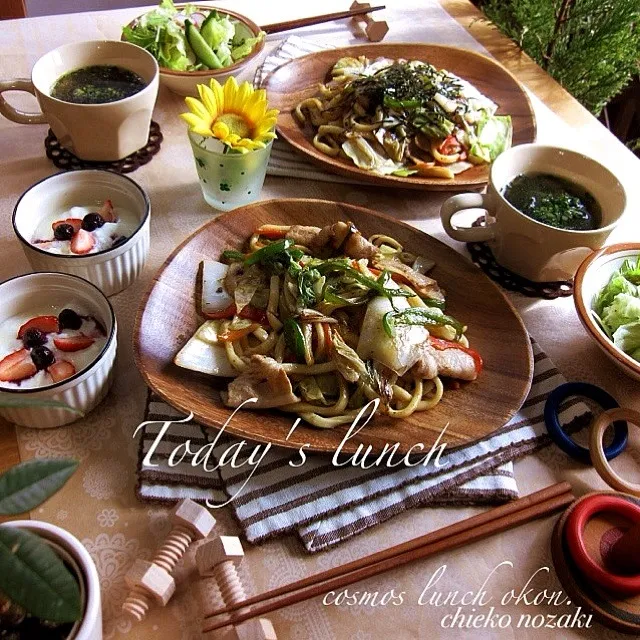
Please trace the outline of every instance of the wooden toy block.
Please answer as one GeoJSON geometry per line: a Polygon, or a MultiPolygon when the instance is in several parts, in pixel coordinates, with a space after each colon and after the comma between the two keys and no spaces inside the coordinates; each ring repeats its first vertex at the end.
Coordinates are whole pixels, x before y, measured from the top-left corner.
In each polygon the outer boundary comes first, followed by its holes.
{"type": "MultiPolygon", "coordinates": [[[[385,36],[389,29],[388,25],[386,21],[376,21],[368,14],[364,14],[359,16],[354,16],[352,20],[354,24],[364,23],[363,30],[369,41],[374,42],[380,42],[385,36]]],[[[355,0],[351,5],[350,10],[370,7],[370,3],[362,3],[355,0]]]]}
{"type": "Polygon", "coordinates": [[[277,640],[277,635],[272,624],[267,618],[256,619],[248,620],[235,626],[226,626],[208,633],[203,637],[207,640],[277,640]]]}
{"type": "Polygon", "coordinates": [[[154,557],[153,562],[165,569],[168,573],[172,573],[176,565],[184,555],[189,547],[193,542],[207,537],[214,528],[216,521],[206,508],[189,499],[185,499],[178,504],[172,513],[173,528],[154,557]]]}
{"type": "Polygon", "coordinates": [[[123,611],[127,612],[140,622],[145,616],[153,599],[164,607],[175,590],[175,583],[172,576],[173,570],[193,542],[204,538],[213,530],[216,521],[206,508],[189,499],[185,499],[178,504],[170,516],[174,526],[150,563],[138,559],[127,575],[126,582],[131,590],[123,605],[123,611]]]}
{"type": "MultiPolygon", "coordinates": [[[[196,561],[200,575],[204,578],[213,576],[216,580],[225,606],[232,606],[241,604],[247,597],[246,591],[238,573],[237,568],[244,557],[244,552],[240,538],[233,536],[221,536],[208,540],[196,550],[196,561]]],[[[219,640],[277,640],[277,636],[271,622],[267,619],[251,619],[236,625],[229,624],[208,634],[207,638],[219,640]]],[[[244,611],[240,608],[238,612],[244,611]]]]}
{"type": "Polygon", "coordinates": [[[150,601],[154,601],[161,606],[165,606],[175,591],[175,582],[172,576],[161,567],[153,563],[137,559],[125,577],[125,582],[129,588],[130,592],[122,607],[123,611],[127,612],[139,621],[145,617],[150,605],[150,601]]]}
{"type": "Polygon", "coordinates": [[[199,547],[196,553],[196,561],[200,575],[204,577],[213,576],[218,583],[224,603],[228,606],[236,604],[247,598],[246,594],[236,568],[244,557],[244,551],[240,539],[234,536],[219,536],[208,541],[199,547]]]}

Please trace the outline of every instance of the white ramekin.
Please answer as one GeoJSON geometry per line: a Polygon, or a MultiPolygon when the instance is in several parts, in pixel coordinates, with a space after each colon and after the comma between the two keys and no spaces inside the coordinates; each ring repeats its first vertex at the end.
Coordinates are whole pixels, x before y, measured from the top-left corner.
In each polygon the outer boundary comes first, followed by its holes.
{"type": "MultiPolygon", "coordinates": [[[[91,365],[67,379],[47,386],[28,389],[16,389],[0,388],[0,406],[3,400],[15,401],[24,398],[58,401],[76,409],[86,415],[104,399],[113,381],[113,370],[117,347],[117,324],[113,308],[102,292],[89,282],[74,275],[44,272],[19,276],[0,284],[0,323],[19,314],[28,314],[31,310],[48,304],[72,307],[76,303],[88,309],[101,322],[107,333],[107,340],[103,350],[91,365]]],[[[64,408],[36,407],[0,407],[0,416],[13,423],[34,428],[51,428],[72,422],[81,416],[64,408]]]]}
{"type": "Polygon", "coordinates": [[[37,182],[24,192],[14,207],[13,226],[15,234],[21,242],[26,256],[35,271],[54,271],[75,275],[86,279],[95,284],[107,296],[118,293],[130,285],[141,273],[149,251],[150,235],[150,203],[146,192],[130,178],[110,171],[91,169],[58,173],[37,182]],[[122,207],[130,210],[139,218],[139,226],[127,240],[117,247],[88,255],[61,255],[50,253],[33,245],[30,241],[43,216],[53,210],[62,213],[76,206],[102,202],[107,199],[111,199],[115,208],[122,207]]]}
{"type": "Polygon", "coordinates": [[[80,589],[83,602],[83,618],[75,624],[68,638],[70,640],[103,640],[102,629],[101,596],[99,578],[94,562],[86,549],[79,540],[62,528],[42,521],[24,520],[2,523],[2,527],[17,527],[38,535],[50,543],[53,548],[78,576],[80,589]]]}

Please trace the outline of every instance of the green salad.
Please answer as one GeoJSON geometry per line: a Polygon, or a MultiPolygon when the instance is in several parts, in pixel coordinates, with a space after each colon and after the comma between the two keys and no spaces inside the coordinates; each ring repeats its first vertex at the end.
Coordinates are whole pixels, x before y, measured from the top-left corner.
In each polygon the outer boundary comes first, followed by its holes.
{"type": "Polygon", "coordinates": [[[593,311],[601,327],[616,346],[631,357],[640,362],[640,255],[634,260],[626,259],[619,269],[613,273],[608,283],[600,292],[595,301],[593,311]]]}
{"type": "Polygon", "coordinates": [[[143,15],[134,22],[132,26],[127,25],[123,29],[124,40],[144,48],[154,56],[161,67],[179,71],[193,71],[207,69],[218,69],[230,66],[250,54],[264,36],[263,31],[256,36],[246,25],[229,15],[216,11],[202,11],[194,5],[188,4],[177,9],[172,0],[162,0],[157,8],[143,15]]]}

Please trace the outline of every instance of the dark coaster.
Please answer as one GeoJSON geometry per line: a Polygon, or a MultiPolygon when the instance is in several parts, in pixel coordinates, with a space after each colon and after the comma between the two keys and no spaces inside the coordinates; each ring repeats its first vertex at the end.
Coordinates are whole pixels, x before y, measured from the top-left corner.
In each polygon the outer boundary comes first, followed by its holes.
{"type": "MultiPolygon", "coordinates": [[[[483,242],[468,242],[467,248],[474,263],[478,266],[495,282],[507,290],[518,292],[526,296],[552,300],[561,297],[573,296],[573,280],[567,281],[545,282],[533,282],[521,276],[498,264],[489,245],[483,242]]],[[[471,226],[482,226],[485,218],[480,218],[471,226]]]]}
{"type": "Polygon", "coordinates": [[[132,154],[121,160],[111,162],[101,161],[88,161],[77,158],[73,153],[60,146],[59,141],[50,129],[45,140],[46,156],[59,168],[65,170],[92,169],[104,169],[123,174],[129,173],[148,163],[160,150],[163,139],[159,124],[152,121],[150,127],[149,137],[146,145],[132,154]]]}

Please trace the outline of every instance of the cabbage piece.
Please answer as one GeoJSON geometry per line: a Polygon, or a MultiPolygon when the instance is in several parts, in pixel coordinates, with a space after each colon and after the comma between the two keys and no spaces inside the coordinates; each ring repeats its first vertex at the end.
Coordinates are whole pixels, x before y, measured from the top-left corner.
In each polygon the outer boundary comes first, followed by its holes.
{"type": "Polygon", "coordinates": [[[618,328],[624,325],[640,321],[640,299],[627,293],[618,293],[615,297],[612,303],[604,309],[601,315],[601,320],[611,334],[615,334],[618,328]]]}
{"type": "Polygon", "coordinates": [[[640,362],[640,321],[635,322],[623,325],[618,328],[613,335],[613,341],[616,346],[636,360],[640,362]]]}
{"type": "Polygon", "coordinates": [[[384,158],[378,153],[373,148],[364,138],[358,137],[354,137],[347,140],[342,144],[342,148],[346,154],[350,157],[357,167],[383,175],[392,174],[405,168],[403,164],[399,162],[395,162],[388,158],[384,158]]]}
{"type": "Polygon", "coordinates": [[[254,296],[259,290],[268,291],[268,285],[266,275],[258,265],[251,265],[245,269],[242,275],[238,276],[234,293],[234,299],[236,307],[236,313],[239,314],[251,301],[254,296]]]}
{"type": "Polygon", "coordinates": [[[297,390],[304,400],[308,402],[319,403],[325,406],[332,404],[325,396],[314,376],[305,376],[298,382],[297,390]]]}
{"type": "Polygon", "coordinates": [[[217,338],[217,325],[210,321],[203,324],[174,358],[174,362],[177,366],[202,373],[222,377],[234,377],[239,375],[238,371],[234,368],[227,357],[225,347],[213,341],[213,337],[217,338]]]}
{"type": "Polygon", "coordinates": [[[352,348],[347,345],[337,331],[334,331],[332,335],[332,345],[331,358],[335,363],[339,372],[344,378],[350,382],[357,382],[362,377],[368,376],[367,368],[365,363],[352,348]]]}
{"type": "Polygon", "coordinates": [[[368,303],[357,346],[357,354],[364,360],[372,360],[383,365],[397,374],[402,375],[412,367],[420,357],[420,351],[418,347],[427,341],[429,333],[424,326],[398,326],[390,337],[384,330],[383,319],[386,313],[409,308],[406,298],[394,297],[390,299],[386,297],[375,297],[368,303]]]}
{"type": "Polygon", "coordinates": [[[471,146],[469,152],[469,160],[476,164],[483,164],[491,162],[496,159],[499,154],[511,147],[513,130],[511,116],[491,116],[487,115],[477,123],[475,133],[475,139],[471,139],[471,146]]]}

